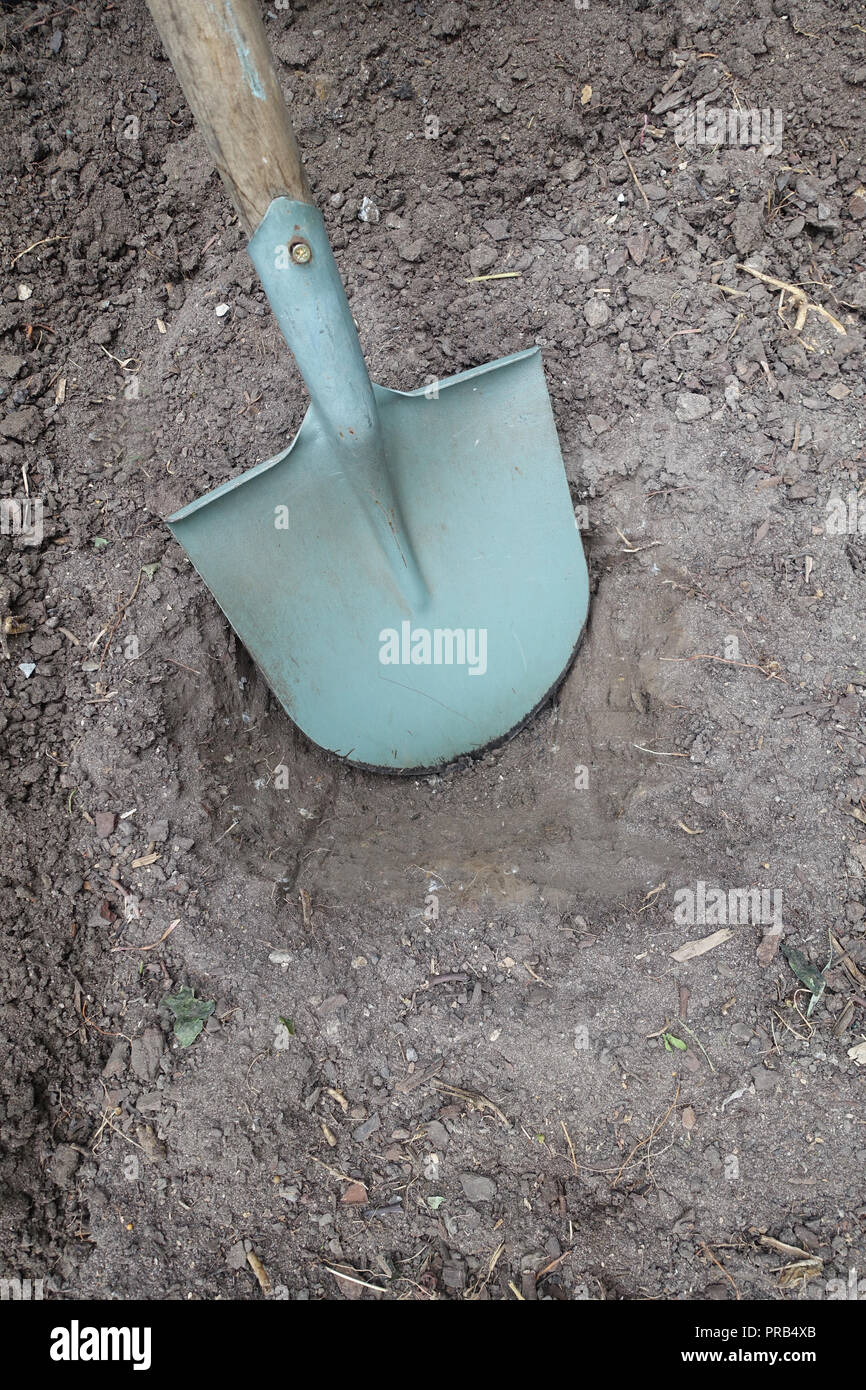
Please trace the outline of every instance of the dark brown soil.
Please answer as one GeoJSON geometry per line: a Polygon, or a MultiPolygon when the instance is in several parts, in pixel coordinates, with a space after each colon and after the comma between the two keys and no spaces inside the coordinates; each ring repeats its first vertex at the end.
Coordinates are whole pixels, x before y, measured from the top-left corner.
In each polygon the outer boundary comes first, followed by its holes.
{"type": "Polygon", "coordinates": [[[852,1053],[866,1035],[866,658],[866,531],[863,321],[866,304],[863,11],[849,3],[521,3],[353,0],[271,7],[266,26],[375,380],[402,389],[539,343],[593,576],[586,640],[560,694],[509,745],[458,771],[405,781],[361,773],[309,746],[276,703],[161,520],[174,509],[285,446],[304,415],[304,393],[143,3],[2,4],[2,304],[0,308],[0,472],[4,497],[43,499],[43,543],[0,536],[0,594],[7,619],[2,667],[2,986],[0,996],[1,1275],[43,1279],[48,1297],[500,1299],[809,1299],[834,1297],[866,1268],[863,1073],[852,1053]],[[813,1010],[788,961],[751,923],[687,964],[670,953],[719,929],[674,916],[683,891],[699,884],[781,892],[785,937],[828,982],[813,1010]],[[675,120],[703,98],[708,106],[781,112],[781,149],[676,143],[675,120]],[[163,998],[186,984],[216,1008],[195,1043],[179,1049],[163,998]],[[798,306],[743,265],[802,289],[833,318],[798,306]],[[807,1252],[809,1280],[778,1273],[796,1258],[760,1242],[763,1235],[807,1252]],[[849,529],[831,527],[831,498],[853,499],[849,529]],[[263,1293],[247,1254],[261,1260],[275,1292],[263,1293]],[[357,217],[365,196],[381,211],[375,224],[357,217]],[[471,276],[507,270],[519,278],[468,283],[471,276]]]}

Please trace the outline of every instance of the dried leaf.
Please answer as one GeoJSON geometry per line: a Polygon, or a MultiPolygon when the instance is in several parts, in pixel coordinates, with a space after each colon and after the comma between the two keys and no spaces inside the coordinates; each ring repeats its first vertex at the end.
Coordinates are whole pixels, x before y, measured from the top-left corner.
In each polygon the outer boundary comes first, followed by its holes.
{"type": "Polygon", "coordinates": [[[785,1287],[798,1284],[805,1284],[808,1280],[821,1274],[823,1269],[823,1261],[817,1257],[797,1261],[785,1267],[780,1271],[779,1280],[779,1287],[785,1287]]]}
{"type": "Polygon", "coordinates": [[[265,1295],[272,1293],[273,1289],[270,1279],[260,1259],[252,1250],[247,1253],[247,1260],[256,1277],[260,1287],[265,1295]]]}
{"type": "Polygon", "coordinates": [[[726,928],[718,931],[707,937],[687,942],[671,954],[672,959],[680,963],[684,963],[706,953],[727,942],[734,934],[732,930],[726,928]]]}
{"type": "Polygon", "coordinates": [[[157,851],[152,853],[147,854],[132,861],[131,867],[135,869],[148,866],[156,862],[161,857],[157,851]]]}

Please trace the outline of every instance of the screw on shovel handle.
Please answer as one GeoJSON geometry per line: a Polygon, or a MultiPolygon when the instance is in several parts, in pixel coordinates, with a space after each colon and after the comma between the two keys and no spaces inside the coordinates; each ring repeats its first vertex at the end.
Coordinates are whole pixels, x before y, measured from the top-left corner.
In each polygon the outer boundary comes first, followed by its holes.
{"type": "Polygon", "coordinates": [[[389,559],[396,587],[413,611],[419,611],[429,598],[390,477],[375,397],[345,293],[320,211],[315,207],[269,51],[256,0],[146,0],[167,53],[248,238],[248,252],[310,394],[314,425],[331,444],[330,475],[346,478],[375,537],[389,559]]]}
{"type": "Polygon", "coordinates": [[[272,200],[283,197],[312,206],[314,201],[305,175],[298,146],[274,67],[256,0],[146,0],[183,92],[249,239],[262,221],[272,200]]]}

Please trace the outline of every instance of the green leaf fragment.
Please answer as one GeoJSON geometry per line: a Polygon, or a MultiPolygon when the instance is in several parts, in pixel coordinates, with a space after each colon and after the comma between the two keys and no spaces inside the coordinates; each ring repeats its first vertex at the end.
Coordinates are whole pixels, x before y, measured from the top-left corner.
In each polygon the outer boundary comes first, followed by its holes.
{"type": "Polygon", "coordinates": [[[174,1034],[182,1048],[190,1046],[202,1030],[204,1023],[213,1013],[215,1006],[215,1001],[205,1001],[197,999],[192,987],[182,985],[177,994],[165,996],[163,1002],[175,1016],[174,1034]]]}
{"type": "Polygon", "coordinates": [[[666,1051],[679,1050],[684,1051],[688,1050],[688,1044],[671,1033],[666,1032],[662,1035],[665,1048],[666,1051]]]}
{"type": "Polygon", "coordinates": [[[290,1036],[295,1036],[295,1027],[292,1019],[282,1016],[278,1016],[279,1020],[290,1036]]]}
{"type": "Polygon", "coordinates": [[[780,949],[795,976],[808,988],[815,999],[819,998],[826,986],[826,981],[823,973],[810,965],[803,954],[795,948],[783,944],[780,949]]]}

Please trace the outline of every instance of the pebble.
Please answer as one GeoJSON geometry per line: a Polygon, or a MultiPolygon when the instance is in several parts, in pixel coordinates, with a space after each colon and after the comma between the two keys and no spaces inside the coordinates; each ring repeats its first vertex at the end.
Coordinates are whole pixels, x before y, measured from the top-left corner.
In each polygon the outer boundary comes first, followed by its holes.
{"type": "Polygon", "coordinates": [[[108,811],[100,811],[95,813],[94,818],[94,824],[97,835],[101,838],[108,838],[114,831],[116,827],[118,818],[116,814],[108,811]]]}
{"type": "Polygon", "coordinates": [[[690,392],[679,393],[676,406],[676,418],[681,422],[693,422],[701,419],[710,413],[712,406],[710,399],[706,395],[690,392]]]}
{"type": "Polygon", "coordinates": [[[380,1128],[380,1118],[378,1113],[374,1113],[353,1131],[353,1138],[358,1142],[364,1142],[374,1133],[380,1128]]]}
{"type": "Polygon", "coordinates": [[[607,324],[611,316],[610,308],[603,299],[591,299],[585,304],[583,312],[587,324],[592,328],[598,328],[607,324]]]}
{"type": "Polygon", "coordinates": [[[488,243],[483,243],[472,248],[469,253],[469,263],[473,275],[480,275],[490,270],[497,261],[497,253],[494,247],[488,243]]]}
{"type": "Polygon", "coordinates": [[[380,219],[380,212],[378,206],[368,197],[364,195],[358,215],[358,220],[370,224],[377,224],[380,219]]]}
{"type": "Polygon", "coordinates": [[[6,438],[24,443],[31,443],[35,441],[43,428],[43,423],[39,412],[34,406],[27,406],[21,409],[10,412],[0,423],[0,435],[6,438]]]}
{"type": "Polygon", "coordinates": [[[477,1202],[492,1201],[496,1193],[496,1184],[488,1177],[481,1175],[469,1173],[460,1174],[460,1182],[465,1195],[470,1201],[477,1202]]]}
{"type": "Polygon", "coordinates": [[[141,1080],[154,1081],[158,1073],[164,1044],[163,1034],[158,1027],[148,1027],[141,1037],[132,1040],[130,1055],[130,1063],[133,1073],[141,1080]]]}

